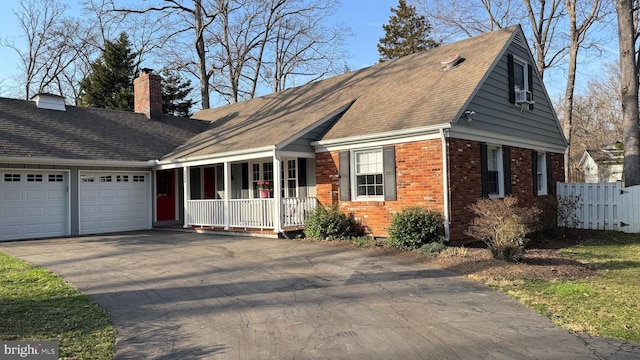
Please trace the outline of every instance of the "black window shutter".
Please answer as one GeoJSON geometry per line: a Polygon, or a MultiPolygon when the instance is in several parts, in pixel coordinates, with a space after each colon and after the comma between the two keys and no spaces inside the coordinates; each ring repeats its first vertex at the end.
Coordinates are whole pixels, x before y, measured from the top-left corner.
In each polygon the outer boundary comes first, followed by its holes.
{"type": "Polygon", "coordinates": [[[305,158],[299,158],[298,161],[298,167],[299,165],[298,174],[298,183],[300,187],[308,186],[307,185],[307,159],[305,158]]]}
{"type": "Polygon", "coordinates": [[[537,152],[534,150],[532,150],[532,168],[533,188],[533,192],[534,196],[538,196],[538,186],[537,175],[538,171],[537,166],[537,152]]]}
{"type": "Polygon", "coordinates": [[[351,200],[350,187],[350,151],[344,151],[339,153],[339,199],[342,201],[346,201],[351,200]]]}
{"type": "Polygon", "coordinates": [[[489,193],[488,167],[487,154],[487,144],[481,144],[480,147],[481,152],[480,156],[481,172],[481,177],[482,197],[484,198],[488,197],[489,193]]]}
{"type": "Polygon", "coordinates": [[[397,200],[396,181],[396,171],[395,150],[395,146],[387,146],[383,148],[383,165],[384,187],[384,199],[387,201],[393,201],[397,200]]]}
{"type": "Polygon", "coordinates": [[[508,54],[507,56],[508,62],[508,72],[509,102],[513,104],[515,103],[515,90],[514,69],[514,59],[512,54],[508,54]]]}
{"type": "Polygon", "coordinates": [[[552,161],[552,157],[550,153],[547,153],[546,155],[547,185],[547,193],[551,195],[555,195],[555,184],[553,181],[553,176],[552,169],[553,171],[552,161]]]}
{"type": "Polygon", "coordinates": [[[242,188],[244,190],[248,190],[249,188],[249,164],[247,163],[243,163],[241,164],[242,188]]]}
{"type": "Polygon", "coordinates": [[[505,146],[503,149],[503,159],[504,177],[505,195],[509,195],[512,193],[511,172],[511,166],[510,147],[505,146]]]}
{"type": "MultiPolygon", "coordinates": [[[[533,93],[534,95],[533,88],[533,69],[531,65],[532,64],[527,64],[528,82],[528,89],[531,94],[531,100],[533,100],[533,93]]],[[[534,103],[530,103],[529,106],[529,110],[534,110],[534,103]]]]}

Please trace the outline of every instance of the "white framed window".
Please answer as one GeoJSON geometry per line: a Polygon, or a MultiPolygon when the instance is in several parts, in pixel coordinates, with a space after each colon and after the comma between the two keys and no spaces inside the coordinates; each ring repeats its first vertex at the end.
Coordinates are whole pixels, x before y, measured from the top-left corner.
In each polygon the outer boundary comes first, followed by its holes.
{"type": "Polygon", "coordinates": [[[518,58],[514,57],[514,87],[516,92],[525,90],[529,90],[528,83],[527,64],[523,61],[518,58]]]}
{"type": "Polygon", "coordinates": [[[261,198],[261,192],[259,188],[260,183],[264,182],[268,182],[270,190],[269,196],[273,198],[273,162],[257,162],[251,164],[251,183],[252,189],[251,193],[253,198],[261,198]]]}
{"type": "Polygon", "coordinates": [[[504,197],[504,170],[502,152],[502,146],[487,146],[487,178],[489,197],[504,197]]]}
{"type": "Polygon", "coordinates": [[[537,155],[537,175],[536,173],[537,179],[537,195],[547,195],[547,170],[546,157],[546,153],[542,152],[538,152],[537,155]]]}
{"type": "Polygon", "coordinates": [[[377,149],[358,150],[352,152],[353,160],[353,172],[352,170],[353,177],[351,182],[353,187],[352,192],[354,195],[355,200],[384,200],[383,149],[377,149]]]}
{"type": "Polygon", "coordinates": [[[509,75],[510,97],[510,101],[516,105],[522,106],[523,105],[529,105],[530,110],[533,110],[532,106],[534,105],[532,90],[532,84],[529,83],[532,81],[532,66],[525,60],[510,54],[508,56],[509,75]]]}
{"type": "Polygon", "coordinates": [[[290,159],[281,161],[281,196],[285,198],[290,198],[298,196],[298,174],[297,167],[298,159],[290,159]]]}

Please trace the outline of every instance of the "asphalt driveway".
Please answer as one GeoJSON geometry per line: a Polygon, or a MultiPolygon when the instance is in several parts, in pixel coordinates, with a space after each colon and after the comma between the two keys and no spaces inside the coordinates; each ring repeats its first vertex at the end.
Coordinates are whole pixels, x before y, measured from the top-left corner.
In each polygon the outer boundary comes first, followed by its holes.
{"type": "Polygon", "coordinates": [[[553,325],[549,320],[501,294],[448,272],[394,257],[297,241],[161,231],[150,231],[102,236],[0,243],[0,250],[56,272],[107,309],[117,330],[116,359],[599,359],[579,338],[553,325]]]}

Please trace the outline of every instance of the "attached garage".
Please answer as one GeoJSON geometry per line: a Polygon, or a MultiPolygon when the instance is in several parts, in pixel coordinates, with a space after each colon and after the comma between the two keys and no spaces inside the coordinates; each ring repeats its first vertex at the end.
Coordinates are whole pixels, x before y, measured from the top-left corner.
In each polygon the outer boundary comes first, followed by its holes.
{"type": "Polygon", "coordinates": [[[69,235],[70,228],[69,217],[68,173],[64,171],[2,169],[0,173],[0,240],[11,240],[63,236],[69,235]]]}
{"type": "Polygon", "coordinates": [[[151,187],[151,181],[149,173],[139,172],[96,172],[80,171],[79,192],[79,231],[81,235],[90,234],[147,229],[151,228],[151,203],[150,199],[151,187]]]}

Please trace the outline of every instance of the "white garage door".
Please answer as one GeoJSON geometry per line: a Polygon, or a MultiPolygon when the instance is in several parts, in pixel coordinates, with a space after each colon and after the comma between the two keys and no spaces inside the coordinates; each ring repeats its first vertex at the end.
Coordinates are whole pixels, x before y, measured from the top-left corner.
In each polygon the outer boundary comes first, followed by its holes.
{"type": "Polygon", "coordinates": [[[147,229],[150,227],[151,213],[150,215],[151,202],[149,197],[150,189],[150,181],[149,174],[141,173],[117,172],[84,172],[80,171],[80,194],[79,198],[80,204],[79,212],[80,220],[79,234],[88,234],[147,229]]]}
{"type": "Polygon", "coordinates": [[[0,240],[10,240],[62,236],[69,235],[68,216],[67,174],[64,172],[32,170],[13,170],[0,170],[0,240]]]}

